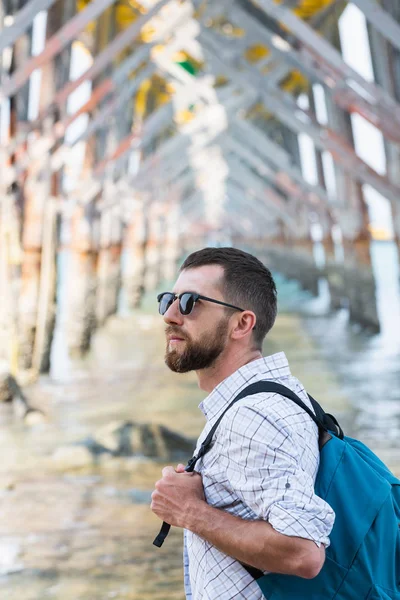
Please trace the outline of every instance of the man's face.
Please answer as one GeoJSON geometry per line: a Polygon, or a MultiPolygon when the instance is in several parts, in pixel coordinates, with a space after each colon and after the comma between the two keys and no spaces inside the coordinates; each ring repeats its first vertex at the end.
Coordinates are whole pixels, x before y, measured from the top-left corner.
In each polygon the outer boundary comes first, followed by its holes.
{"type": "MultiPolygon", "coordinates": [[[[167,325],[166,334],[167,339],[165,361],[167,365],[172,371],[182,373],[211,367],[224,350],[227,341],[230,315],[226,313],[223,306],[202,300],[197,301],[192,312],[188,315],[182,315],[179,310],[179,301],[175,300],[164,315],[164,320],[167,325]]],[[[178,295],[184,292],[195,292],[214,299],[223,301],[220,285],[223,275],[223,268],[217,265],[210,265],[182,271],[172,291],[178,295]]]]}

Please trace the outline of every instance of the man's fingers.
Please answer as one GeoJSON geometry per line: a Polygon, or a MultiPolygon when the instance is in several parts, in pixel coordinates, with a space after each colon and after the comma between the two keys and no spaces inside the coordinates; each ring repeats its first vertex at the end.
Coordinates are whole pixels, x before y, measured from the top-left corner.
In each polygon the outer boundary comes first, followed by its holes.
{"type": "Polygon", "coordinates": [[[176,472],[178,473],[182,473],[185,472],[185,466],[183,464],[179,463],[176,468],[176,472]]]}
{"type": "Polygon", "coordinates": [[[172,474],[176,472],[174,468],[171,466],[167,466],[162,469],[162,473],[163,477],[167,476],[168,474],[172,474]]]}

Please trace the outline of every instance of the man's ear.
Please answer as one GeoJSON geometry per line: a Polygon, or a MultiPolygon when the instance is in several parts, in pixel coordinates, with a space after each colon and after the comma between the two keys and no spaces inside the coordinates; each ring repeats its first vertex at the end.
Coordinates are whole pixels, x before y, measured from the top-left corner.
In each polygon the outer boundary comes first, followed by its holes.
{"type": "Polygon", "coordinates": [[[255,329],[256,323],[256,316],[254,312],[246,310],[242,312],[236,317],[235,326],[233,327],[231,335],[232,335],[233,339],[241,339],[245,337],[255,329]]]}

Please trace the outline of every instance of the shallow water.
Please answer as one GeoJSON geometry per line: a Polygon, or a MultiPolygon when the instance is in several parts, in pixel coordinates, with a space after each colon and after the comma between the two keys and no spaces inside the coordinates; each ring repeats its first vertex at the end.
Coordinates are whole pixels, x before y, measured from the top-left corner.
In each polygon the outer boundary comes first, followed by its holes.
{"type": "Polygon", "coordinates": [[[382,335],[370,335],[354,326],[349,326],[346,311],[334,315],[322,317],[305,318],[304,323],[306,330],[319,346],[321,356],[327,363],[332,365],[342,390],[353,407],[353,419],[351,423],[351,433],[369,444],[395,468],[400,462],[400,349],[398,343],[394,344],[382,335]]]}
{"type": "MultiPolygon", "coordinates": [[[[0,597],[9,600],[41,600],[48,597],[63,600],[101,600],[111,598],[127,600],[182,600],[181,532],[174,530],[163,549],[157,549],[151,544],[160,523],[149,509],[150,494],[164,464],[143,458],[104,458],[97,463],[80,463],[76,455],[60,454],[59,449],[74,448],[73,443],[86,438],[99,428],[113,421],[133,420],[143,423],[158,423],[195,438],[203,427],[203,416],[196,406],[203,396],[192,374],[178,376],[168,371],[163,363],[164,343],[162,323],[158,316],[142,312],[126,318],[114,318],[96,335],[90,355],[83,361],[66,364],[27,390],[28,397],[48,415],[48,422],[30,426],[16,420],[8,407],[3,407],[0,416],[0,447],[2,458],[0,466],[0,597]]],[[[398,348],[387,346],[382,338],[367,335],[348,327],[344,313],[317,316],[316,304],[289,282],[281,282],[282,312],[264,350],[268,354],[281,350],[287,353],[292,371],[325,406],[340,416],[349,432],[366,439],[398,471],[400,464],[398,436],[400,426],[398,348]],[[290,312],[289,299],[293,299],[300,316],[290,312]]]]}

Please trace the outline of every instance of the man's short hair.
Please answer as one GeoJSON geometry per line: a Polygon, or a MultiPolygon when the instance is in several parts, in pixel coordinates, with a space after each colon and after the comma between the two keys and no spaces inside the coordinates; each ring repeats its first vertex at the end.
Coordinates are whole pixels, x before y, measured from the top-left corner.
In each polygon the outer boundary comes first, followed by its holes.
{"type": "Polygon", "coordinates": [[[265,337],[272,327],[275,321],[277,313],[277,290],[270,270],[256,257],[239,249],[228,247],[217,248],[213,247],[208,247],[190,254],[181,266],[180,271],[208,265],[220,265],[224,271],[224,276],[221,289],[225,301],[235,305],[254,312],[256,316],[256,326],[253,334],[253,338],[259,349],[265,337]]]}

